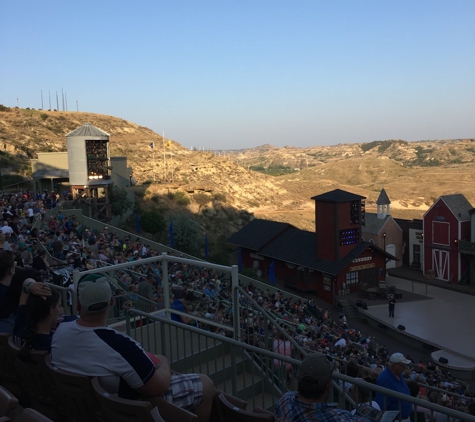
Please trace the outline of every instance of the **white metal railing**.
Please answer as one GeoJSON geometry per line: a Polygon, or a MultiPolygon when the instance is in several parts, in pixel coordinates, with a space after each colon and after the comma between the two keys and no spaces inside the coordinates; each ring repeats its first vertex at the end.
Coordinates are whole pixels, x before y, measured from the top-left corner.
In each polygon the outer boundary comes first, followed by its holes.
{"type": "MultiPolygon", "coordinates": [[[[302,361],[275,353],[271,351],[244,343],[225,336],[216,334],[191,326],[173,321],[158,315],[152,315],[135,310],[128,311],[127,332],[131,337],[142,344],[147,351],[163,355],[170,361],[172,369],[182,373],[197,372],[206,374],[211,377],[216,387],[235,396],[251,401],[253,406],[272,408],[284,392],[297,387],[297,380],[294,378],[287,384],[282,366],[276,366],[274,362],[279,361],[292,364],[292,372],[297,371],[302,361]],[[138,319],[141,323],[137,324],[138,319]]],[[[365,388],[397,399],[400,407],[402,401],[412,403],[415,409],[427,408],[432,414],[445,415],[447,421],[456,420],[475,422],[475,417],[420,399],[406,395],[354,378],[334,372],[333,377],[334,383],[329,402],[338,402],[341,408],[350,409],[357,404],[345,394],[345,384],[349,383],[361,388],[365,388]]]]}

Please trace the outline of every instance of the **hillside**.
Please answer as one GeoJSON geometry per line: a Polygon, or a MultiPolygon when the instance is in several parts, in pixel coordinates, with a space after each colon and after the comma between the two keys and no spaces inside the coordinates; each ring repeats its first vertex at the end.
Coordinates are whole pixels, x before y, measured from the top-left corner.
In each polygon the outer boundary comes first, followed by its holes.
{"type": "Polygon", "coordinates": [[[439,195],[462,192],[471,203],[475,205],[475,144],[474,139],[407,142],[402,140],[376,141],[368,143],[298,148],[289,146],[282,148],[266,145],[246,150],[205,152],[188,150],[173,140],[165,150],[165,161],[163,154],[163,138],[151,130],[120,118],[90,113],[60,112],[0,107],[0,162],[3,174],[12,173],[28,174],[28,160],[40,151],[64,151],[66,147],[65,135],[87,121],[109,133],[111,154],[127,156],[128,162],[139,185],[154,178],[152,149],[148,145],[154,141],[155,183],[139,194],[152,209],[158,202],[161,207],[174,207],[174,202],[166,200],[167,194],[181,191],[191,200],[186,209],[199,217],[201,228],[214,228],[217,234],[227,235],[245,223],[247,211],[258,217],[285,221],[309,230],[314,229],[314,212],[311,196],[336,188],[349,190],[367,197],[367,207],[370,212],[383,185],[392,200],[392,215],[404,218],[420,217],[439,195]],[[275,177],[265,174],[270,166],[281,166],[290,169],[290,173],[275,177]],[[244,218],[228,218],[230,209],[239,214],[242,210],[244,218]],[[249,170],[251,166],[262,168],[262,173],[249,170]]]}

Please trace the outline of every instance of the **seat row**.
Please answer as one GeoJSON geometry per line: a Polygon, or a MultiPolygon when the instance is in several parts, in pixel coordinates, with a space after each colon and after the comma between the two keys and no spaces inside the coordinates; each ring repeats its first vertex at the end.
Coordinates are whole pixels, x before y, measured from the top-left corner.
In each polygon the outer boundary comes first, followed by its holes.
{"type": "MultiPolygon", "coordinates": [[[[67,422],[124,422],[128,421],[173,422],[177,421],[190,422],[196,419],[196,415],[167,402],[159,397],[149,398],[145,400],[129,400],[120,398],[115,394],[109,393],[103,389],[97,377],[92,378],[59,369],[51,363],[50,354],[44,351],[32,351],[28,360],[23,360],[18,357],[20,349],[14,342],[11,335],[0,333],[0,376],[6,394],[13,398],[11,406],[16,407],[18,401],[13,394],[20,396],[20,404],[32,408],[46,419],[31,419],[36,420],[67,422]]],[[[251,412],[246,410],[247,403],[230,395],[216,390],[210,422],[224,421],[269,422],[275,421],[273,414],[257,407],[251,412]]],[[[15,418],[6,411],[0,413],[0,417],[15,418]]]]}

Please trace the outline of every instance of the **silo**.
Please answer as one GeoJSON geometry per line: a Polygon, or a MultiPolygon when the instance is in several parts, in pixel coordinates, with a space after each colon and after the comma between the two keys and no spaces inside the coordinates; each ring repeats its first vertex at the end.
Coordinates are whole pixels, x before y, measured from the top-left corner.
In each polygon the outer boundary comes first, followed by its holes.
{"type": "Polygon", "coordinates": [[[69,182],[71,186],[80,186],[84,187],[102,184],[109,184],[110,174],[109,134],[101,130],[89,123],[88,122],[66,135],[67,142],[69,173],[69,182]]]}

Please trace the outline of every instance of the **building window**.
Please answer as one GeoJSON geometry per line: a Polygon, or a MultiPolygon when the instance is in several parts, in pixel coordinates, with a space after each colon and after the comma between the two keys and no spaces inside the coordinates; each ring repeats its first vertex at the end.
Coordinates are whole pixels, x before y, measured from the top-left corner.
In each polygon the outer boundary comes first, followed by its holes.
{"type": "Polygon", "coordinates": [[[347,287],[359,284],[360,282],[359,276],[359,272],[357,271],[353,272],[348,272],[346,275],[346,285],[347,287]]]}

